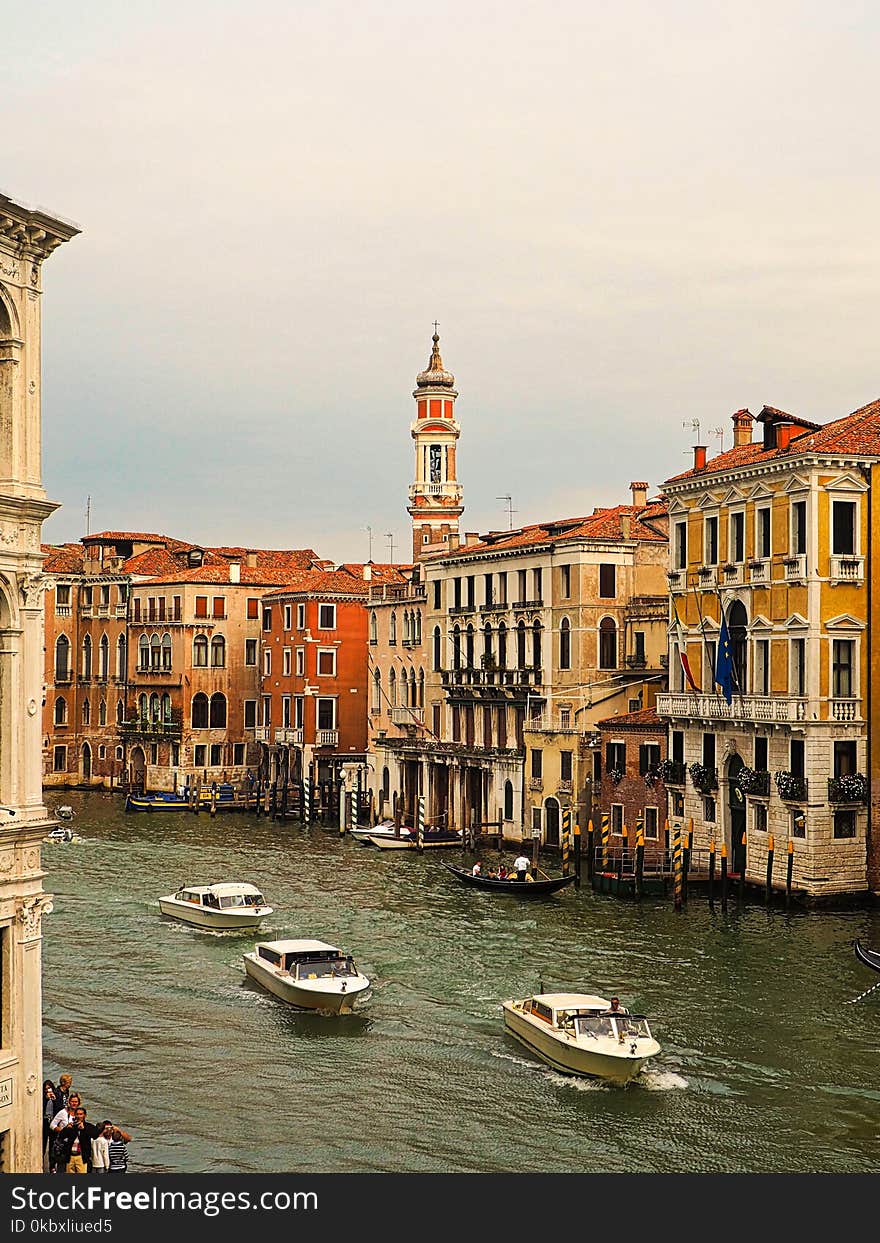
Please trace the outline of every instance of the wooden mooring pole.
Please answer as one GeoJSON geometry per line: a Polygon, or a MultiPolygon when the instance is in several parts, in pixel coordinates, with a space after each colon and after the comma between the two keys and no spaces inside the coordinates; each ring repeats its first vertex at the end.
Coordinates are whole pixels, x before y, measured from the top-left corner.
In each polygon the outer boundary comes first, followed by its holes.
{"type": "Polygon", "coordinates": [[[581,832],[579,823],[575,822],[573,832],[573,860],[575,879],[575,888],[580,888],[581,882],[581,832]]]}
{"type": "Polygon", "coordinates": [[[588,879],[592,881],[594,866],[595,837],[592,817],[588,822],[587,837],[587,873],[588,879]]]}
{"type": "Polygon", "coordinates": [[[417,849],[419,853],[423,853],[424,845],[425,821],[425,798],[421,795],[417,801],[417,821],[416,825],[417,839],[417,849]]]}
{"type": "Polygon", "coordinates": [[[768,847],[766,876],[765,895],[765,903],[770,906],[772,898],[772,876],[774,853],[774,839],[772,834],[768,834],[768,847]]]}
{"type": "Polygon", "coordinates": [[[722,842],[721,849],[720,871],[721,875],[721,907],[723,912],[727,912],[728,906],[727,877],[727,851],[726,842],[722,842]]]}
{"type": "Polygon", "coordinates": [[[787,861],[786,884],[786,909],[790,908],[792,884],[794,850],[793,839],[789,838],[787,845],[787,861]]]}
{"type": "Polygon", "coordinates": [[[562,848],[561,852],[562,870],[562,875],[568,876],[570,868],[570,855],[571,821],[572,817],[571,810],[567,808],[563,810],[562,819],[562,848]]]}
{"type": "Polygon", "coordinates": [[[738,892],[738,898],[740,903],[744,902],[745,890],[745,881],[747,858],[747,834],[743,830],[741,841],[742,848],[741,863],[741,867],[739,875],[738,892]]]}
{"type": "Polygon", "coordinates": [[[683,901],[687,903],[688,895],[688,881],[692,851],[693,831],[693,818],[689,818],[686,843],[683,853],[683,860],[682,893],[683,901]]]}
{"type": "Polygon", "coordinates": [[[710,909],[714,909],[714,893],[715,877],[716,855],[716,845],[714,837],[710,839],[709,846],[708,881],[708,899],[710,909]]]}

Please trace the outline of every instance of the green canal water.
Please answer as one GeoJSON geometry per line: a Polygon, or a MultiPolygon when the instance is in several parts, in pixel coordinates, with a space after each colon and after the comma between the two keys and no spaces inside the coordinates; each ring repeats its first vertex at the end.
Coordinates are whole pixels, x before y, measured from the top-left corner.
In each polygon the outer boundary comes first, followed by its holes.
{"type": "Polygon", "coordinates": [[[376,852],[329,832],[247,816],[124,815],[118,795],[65,793],[48,801],[74,805],[82,843],[43,847],[55,912],[44,921],[44,1074],[71,1071],[95,1121],[109,1116],[130,1131],[132,1171],[278,1172],[283,1171],[874,1171],[880,1154],[880,991],[854,1006],[846,1003],[875,981],[854,960],[850,942],[857,937],[880,946],[880,915],[870,912],[784,914],[755,905],[723,915],[695,898],[683,916],[654,899],[638,906],[582,889],[530,905],[461,888],[440,865],[455,852],[376,852]],[[275,909],[262,937],[318,936],[350,949],[375,985],[364,1014],[337,1019],[297,1013],[244,980],[241,957],[257,937],[199,932],[161,917],[156,898],[183,883],[243,879],[259,885],[275,909]],[[567,1078],[531,1061],[503,1030],[500,1001],[535,991],[539,983],[612,995],[648,1014],[663,1052],[641,1081],[624,1089],[567,1078]]]}

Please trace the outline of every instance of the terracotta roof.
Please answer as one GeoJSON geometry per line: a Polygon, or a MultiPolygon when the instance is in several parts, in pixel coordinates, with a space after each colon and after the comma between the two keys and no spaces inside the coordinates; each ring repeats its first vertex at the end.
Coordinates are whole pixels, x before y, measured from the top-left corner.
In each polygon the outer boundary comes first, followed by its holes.
{"type": "Polygon", "coordinates": [[[84,552],[83,548],[77,544],[66,544],[61,546],[41,545],[41,550],[47,554],[43,566],[43,572],[49,574],[78,574],[83,572],[84,552]]]}
{"type": "Polygon", "coordinates": [[[146,542],[165,544],[179,542],[164,534],[116,531],[104,531],[84,536],[82,542],[89,543],[98,541],[107,542],[117,541],[146,542]]]}
{"type": "Polygon", "coordinates": [[[148,581],[138,584],[139,588],[155,585],[183,584],[192,583],[216,584],[232,587],[241,585],[264,586],[280,586],[291,581],[292,577],[298,573],[309,573],[309,571],[279,570],[252,568],[244,564],[240,565],[239,583],[230,581],[230,563],[225,562],[218,565],[211,564],[164,573],[150,577],[148,581]]]}
{"type": "MultiPolygon", "coordinates": [[[[850,414],[823,425],[811,424],[787,415],[783,417],[805,430],[791,437],[789,447],[782,449],[764,449],[762,441],[755,441],[731,449],[709,460],[704,469],[697,471],[692,468],[670,478],[666,483],[674,483],[688,478],[703,477],[756,463],[811,453],[848,454],[880,457],[880,399],[877,399],[850,414]]],[[[773,411],[772,407],[764,407],[765,411],[773,411]]]]}
{"type": "Polygon", "coordinates": [[[335,594],[358,595],[367,596],[370,583],[344,569],[334,571],[325,571],[317,570],[305,571],[288,579],[282,588],[264,593],[267,598],[278,598],[293,594],[307,593],[324,595],[335,594]]]}
{"type": "Polygon", "coordinates": [[[653,522],[664,524],[667,516],[667,507],[663,500],[654,500],[642,508],[626,505],[597,509],[589,516],[576,517],[535,524],[511,531],[494,532],[469,547],[463,545],[454,551],[446,550],[429,559],[434,560],[466,556],[477,556],[490,552],[513,550],[550,543],[557,543],[580,539],[665,542],[667,535],[648,524],[653,522]],[[624,519],[629,519],[629,535],[624,535],[624,519]]]}
{"type": "Polygon", "coordinates": [[[665,729],[666,723],[658,715],[655,709],[651,707],[632,712],[621,714],[603,719],[598,722],[599,728],[642,729],[660,728],[665,729]]]}
{"type": "Polygon", "coordinates": [[[249,556],[254,557],[258,568],[285,569],[310,569],[314,564],[322,565],[327,564],[320,560],[316,552],[310,549],[275,550],[228,547],[212,547],[208,551],[216,557],[231,562],[245,562],[249,556]]]}

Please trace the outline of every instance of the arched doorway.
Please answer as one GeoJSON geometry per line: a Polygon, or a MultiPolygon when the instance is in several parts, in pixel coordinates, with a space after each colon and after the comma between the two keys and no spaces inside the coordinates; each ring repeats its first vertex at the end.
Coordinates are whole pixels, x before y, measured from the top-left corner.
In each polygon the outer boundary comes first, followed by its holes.
{"type": "Polygon", "coordinates": [[[560,836],[560,806],[558,801],[552,797],[545,799],[545,843],[549,846],[559,846],[560,836]]]}
{"type": "Polygon", "coordinates": [[[131,783],[134,788],[143,790],[145,782],[145,771],[146,767],[144,750],[139,746],[136,746],[131,753],[130,765],[131,777],[131,783]]]}
{"type": "Polygon", "coordinates": [[[92,756],[90,744],[87,741],[83,743],[81,755],[81,778],[83,782],[89,782],[92,775],[92,756]]]}
{"type": "Polygon", "coordinates": [[[740,875],[745,863],[746,846],[743,840],[746,832],[746,801],[738,781],[740,772],[744,766],[744,762],[740,754],[734,753],[729,760],[727,770],[727,796],[729,819],[729,851],[732,872],[740,875]]]}

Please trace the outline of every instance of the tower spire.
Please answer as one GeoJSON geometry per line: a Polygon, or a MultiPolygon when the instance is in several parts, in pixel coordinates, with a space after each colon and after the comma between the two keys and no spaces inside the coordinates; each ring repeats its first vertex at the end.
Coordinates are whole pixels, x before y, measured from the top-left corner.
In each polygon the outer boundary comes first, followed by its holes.
{"type": "Polygon", "coordinates": [[[417,416],[410,429],[415,445],[415,478],[410,488],[408,510],[413,520],[413,557],[416,562],[425,553],[455,546],[458,534],[458,520],[463,511],[461,486],[457,481],[455,455],[460,428],[454,417],[454,404],[457,397],[454,375],[445,369],[439,346],[438,322],[434,321],[433,344],[427,368],[417,375],[413,396],[417,404],[417,416]]]}

